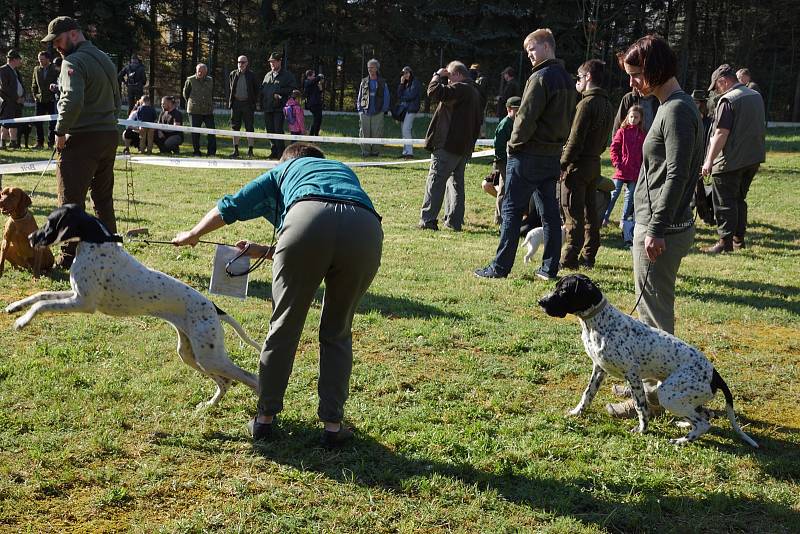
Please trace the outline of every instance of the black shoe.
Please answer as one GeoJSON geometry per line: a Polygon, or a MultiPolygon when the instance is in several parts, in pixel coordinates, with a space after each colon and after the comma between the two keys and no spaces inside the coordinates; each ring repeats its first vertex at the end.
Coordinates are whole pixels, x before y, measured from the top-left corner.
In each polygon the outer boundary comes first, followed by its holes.
{"type": "Polygon", "coordinates": [[[202,157],[202,153],[199,151],[194,151],[193,154],[194,157],[202,157]]]}
{"type": "Polygon", "coordinates": [[[45,148],[43,142],[37,142],[34,148],[38,150],[45,148]]]}
{"type": "Polygon", "coordinates": [[[590,260],[585,257],[581,256],[578,261],[579,266],[586,269],[593,269],[595,265],[595,261],[594,259],[590,260]]]}
{"type": "Polygon", "coordinates": [[[444,227],[452,231],[457,232],[461,232],[461,227],[456,227],[446,223],[445,222],[444,227]]]}
{"type": "Polygon", "coordinates": [[[579,262],[561,262],[559,266],[560,269],[573,270],[578,270],[579,268],[579,262]]]}
{"type": "Polygon", "coordinates": [[[354,438],[355,434],[355,429],[341,425],[339,430],[336,432],[324,430],[321,439],[321,444],[324,448],[331,449],[341,446],[354,438]]]}
{"type": "Polygon", "coordinates": [[[417,227],[418,229],[425,230],[430,230],[437,231],[439,230],[438,225],[439,224],[435,221],[427,223],[419,223],[417,227]]]}
{"type": "Polygon", "coordinates": [[[128,149],[127,147],[123,149],[123,155],[129,155],[130,153],[129,147],[128,149]]]}
{"type": "Polygon", "coordinates": [[[13,140],[9,142],[8,147],[10,149],[19,149],[20,147],[19,143],[17,141],[13,141],[13,140]]]}
{"type": "Polygon", "coordinates": [[[238,149],[234,149],[234,150],[229,156],[229,158],[239,158],[240,156],[238,149]]]}
{"type": "Polygon", "coordinates": [[[540,268],[535,271],[535,275],[539,278],[543,280],[550,281],[556,280],[558,278],[557,277],[548,273],[540,268]]]}
{"type": "Polygon", "coordinates": [[[247,426],[254,441],[266,441],[271,439],[273,435],[273,427],[276,420],[274,417],[272,423],[261,423],[257,421],[255,417],[247,422],[247,426]]]}
{"type": "Polygon", "coordinates": [[[248,149],[247,156],[250,157],[254,157],[254,152],[252,147],[249,147],[248,149]]]}
{"type": "Polygon", "coordinates": [[[508,275],[498,273],[490,264],[489,266],[482,268],[477,269],[474,271],[474,275],[479,278],[506,278],[508,275]]]}

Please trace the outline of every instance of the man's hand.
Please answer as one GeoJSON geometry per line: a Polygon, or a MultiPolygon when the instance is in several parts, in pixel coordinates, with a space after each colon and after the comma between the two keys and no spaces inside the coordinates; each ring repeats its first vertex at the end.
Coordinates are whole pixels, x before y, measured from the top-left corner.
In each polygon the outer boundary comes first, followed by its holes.
{"type": "Polygon", "coordinates": [[[435,74],[443,78],[447,78],[449,77],[449,73],[445,67],[441,68],[435,74]]]}
{"type": "Polygon", "coordinates": [[[196,235],[189,231],[185,231],[176,235],[171,241],[173,245],[178,246],[189,246],[194,247],[198,243],[200,238],[196,235]]]}
{"type": "Polygon", "coordinates": [[[701,172],[702,176],[708,176],[710,175],[712,171],[713,163],[708,161],[707,161],[702,165],[701,172]]]}
{"type": "Polygon", "coordinates": [[[657,238],[646,236],[644,244],[646,253],[648,258],[651,262],[655,262],[658,257],[666,250],[666,241],[662,238],[657,238]]]}
{"type": "Polygon", "coordinates": [[[57,135],[56,138],[56,147],[58,151],[62,151],[65,146],[66,140],[66,135],[57,135]]]}

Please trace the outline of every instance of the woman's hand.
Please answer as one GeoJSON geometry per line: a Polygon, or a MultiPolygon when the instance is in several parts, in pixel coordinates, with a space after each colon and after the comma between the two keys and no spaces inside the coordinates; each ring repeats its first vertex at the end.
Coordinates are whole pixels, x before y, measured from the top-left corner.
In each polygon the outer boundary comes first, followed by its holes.
{"type": "Polygon", "coordinates": [[[189,246],[193,247],[197,245],[200,239],[197,235],[190,231],[185,231],[177,234],[171,241],[173,245],[178,246],[189,246]]]}
{"type": "Polygon", "coordinates": [[[257,259],[262,257],[266,253],[265,258],[271,260],[273,259],[275,248],[258,244],[245,240],[240,240],[234,245],[239,249],[243,251],[246,250],[245,255],[251,258],[257,259]]]}

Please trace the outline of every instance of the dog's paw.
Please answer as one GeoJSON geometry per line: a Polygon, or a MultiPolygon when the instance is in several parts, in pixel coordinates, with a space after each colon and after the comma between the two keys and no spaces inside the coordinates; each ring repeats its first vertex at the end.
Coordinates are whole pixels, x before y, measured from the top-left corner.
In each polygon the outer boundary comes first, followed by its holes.
{"type": "Polygon", "coordinates": [[[15,321],[13,326],[14,330],[18,331],[25,327],[28,323],[29,321],[30,320],[23,316],[19,318],[15,321]]]}
{"type": "Polygon", "coordinates": [[[198,403],[195,408],[196,411],[203,411],[207,409],[213,405],[210,401],[204,401],[199,403],[198,403]]]}
{"type": "Polygon", "coordinates": [[[646,428],[644,428],[640,425],[637,425],[630,429],[630,432],[636,434],[643,434],[646,432],[646,428]]]}
{"type": "Polygon", "coordinates": [[[570,416],[577,417],[582,416],[584,411],[582,407],[576,407],[566,413],[570,416]]]}
{"type": "Polygon", "coordinates": [[[675,423],[678,428],[685,429],[689,429],[693,426],[691,422],[683,420],[679,420],[675,423]]]}
{"type": "Polygon", "coordinates": [[[10,314],[16,313],[20,308],[19,304],[16,302],[9,304],[5,309],[5,313],[10,314]]]}
{"type": "Polygon", "coordinates": [[[670,442],[671,444],[680,446],[689,444],[691,441],[685,437],[681,437],[683,438],[671,439],[670,442]]]}

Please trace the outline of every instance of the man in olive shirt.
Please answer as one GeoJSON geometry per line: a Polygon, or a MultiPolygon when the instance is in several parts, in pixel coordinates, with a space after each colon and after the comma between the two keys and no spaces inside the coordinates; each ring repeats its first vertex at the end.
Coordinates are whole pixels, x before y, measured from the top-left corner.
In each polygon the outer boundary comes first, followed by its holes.
{"type": "MultiPolygon", "coordinates": [[[[274,52],[269,56],[270,71],[265,75],[261,87],[261,96],[266,128],[269,133],[284,134],[284,116],[283,109],[293,90],[297,89],[297,83],[293,74],[287,70],[282,68],[282,55],[274,52]]],[[[272,138],[269,159],[280,159],[285,148],[285,141],[272,138]]]]}
{"type": "MultiPolygon", "coordinates": [[[[249,59],[243,55],[237,58],[237,69],[229,73],[229,97],[228,106],[231,111],[231,129],[238,132],[243,122],[246,132],[254,132],[254,115],[259,93],[259,86],[254,74],[249,68],[249,59]]],[[[239,154],[238,146],[239,138],[234,136],[232,140],[234,150],[230,157],[237,158],[239,154]]],[[[253,156],[254,137],[247,137],[248,156],[253,156]]]]}
{"type": "MultiPolygon", "coordinates": [[[[54,93],[50,89],[51,84],[55,84],[58,80],[59,74],[58,70],[51,64],[51,57],[48,51],[43,51],[38,54],[39,65],[34,68],[31,85],[31,90],[36,102],[36,115],[52,115],[56,113],[56,101],[54,93]]],[[[43,148],[44,142],[44,130],[42,122],[37,122],[35,125],[37,133],[37,141],[36,148],[43,148]]],[[[48,148],[52,149],[54,142],[56,121],[50,121],[48,135],[48,148]]]]}
{"type": "Polygon", "coordinates": [[[506,278],[513,267],[520,236],[521,216],[528,207],[532,195],[543,224],[544,245],[542,266],[535,273],[537,277],[547,280],[555,279],[559,267],[561,243],[561,222],[556,194],[556,185],[560,172],[559,156],[569,134],[576,97],[573,80],[555,57],[555,40],[550,29],[538,29],[525,38],[523,45],[533,66],[533,71],[525,86],[521,103],[507,147],[508,153],[507,173],[502,211],[501,235],[495,258],[487,267],[475,270],[474,275],[483,278],[506,278]]]}
{"type": "Polygon", "coordinates": [[[703,250],[704,253],[715,254],[731,252],[745,247],[744,239],[747,225],[747,208],[746,197],[753,179],[766,155],[765,144],[765,117],[763,100],[758,92],[749,88],[737,80],[734,70],[724,63],[713,72],[709,91],[714,90],[719,94],[712,133],[702,170],[704,176],[711,175],[714,212],[718,228],[719,240],[716,244],[703,250]]]}
{"type": "Polygon", "coordinates": [[[580,266],[593,268],[600,243],[600,219],[597,212],[596,199],[597,182],[600,177],[600,155],[606,148],[612,124],[614,112],[606,91],[601,87],[604,76],[604,65],[602,61],[595,59],[584,62],[579,68],[575,88],[584,96],[577,106],[570,134],[561,157],[561,169],[560,198],[565,220],[566,242],[562,253],[561,268],[576,269],[580,266]]]}
{"type": "MultiPolygon", "coordinates": [[[[95,213],[110,232],[116,233],[116,222],[113,204],[114,165],[118,141],[117,122],[121,101],[115,68],[109,57],[85,38],[76,21],[69,17],[61,16],[52,20],[48,27],[48,34],[41,42],[51,42],[64,58],[59,79],[61,94],[58,104],[58,117],[55,134],[56,147],[60,152],[56,168],[59,205],[74,203],[84,208],[87,194],[90,190],[95,213]]],[[[63,268],[69,268],[74,258],[76,243],[67,243],[62,248],[62,254],[56,264],[63,268]]]]}
{"type": "MultiPolygon", "coordinates": [[[[187,102],[187,110],[189,114],[192,127],[202,127],[204,123],[206,128],[215,129],[213,110],[213,80],[208,74],[208,68],[205,64],[201,63],[196,66],[196,74],[187,78],[183,90],[183,95],[187,102]]],[[[200,149],[200,134],[192,132],[193,156],[202,156],[200,149]]],[[[207,156],[214,156],[216,152],[216,138],[214,134],[208,134],[208,141],[207,156]]]]}

